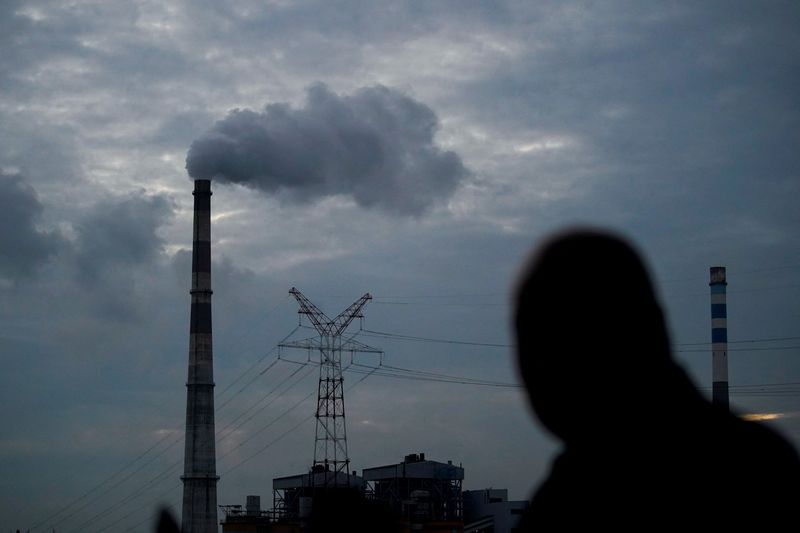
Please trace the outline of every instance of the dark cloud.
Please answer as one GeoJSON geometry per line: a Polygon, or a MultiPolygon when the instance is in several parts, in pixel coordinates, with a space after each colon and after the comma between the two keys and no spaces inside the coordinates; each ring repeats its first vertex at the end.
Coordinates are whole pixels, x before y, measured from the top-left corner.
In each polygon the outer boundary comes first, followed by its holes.
{"type": "Polygon", "coordinates": [[[164,241],[157,233],[158,228],[172,216],[174,206],[168,197],[157,195],[148,195],[140,193],[98,202],[76,225],[77,237],[75,245],[76,249],[76,265],[79,271],[79,279],[96,284],[98,276],[107,275],[118,269],[125,269],[145,264],[153,260],[163,249],[164,241]]]}
{"type": "Polygon", "coordinates": [[[152,137],[151,141],[155,146],[181,149],[194,140],[198,131],[206,130],[214,121],[213,117],[204,112],[180,112],[166,117],[152,137]]]}
{"type": "Polygon", "coordinates": [[[442,150],[434,144],[434,135],[438,126],[436,114],[427,106],[393,89],[381,86],[363,88],[348,96],[335,95],[322,83],[309,88],[305,108],[294,109],[285,104],[270,104],[261,113],[245,110],[235,110],[192,144],[187,156],[186,167],[192,178],[215,178],[272,193],[282,193],[296,201],[310,201],[327,195],[348,194],[360,205],[403,214],[419,214],[436,201],[448,197],[468,173],[457,153],[442,150]]]}
{"type": "Polygon", "coordinates": [[[40,229],[38,225],[43,209],[35,190],[18,174],[8,175],[0,173],[0,186],[3,192],[0,196],[0,277],[15,280],[31,276],[50,256],[57,252],[63,242],[61,236],[55,232],[40,229]]]}

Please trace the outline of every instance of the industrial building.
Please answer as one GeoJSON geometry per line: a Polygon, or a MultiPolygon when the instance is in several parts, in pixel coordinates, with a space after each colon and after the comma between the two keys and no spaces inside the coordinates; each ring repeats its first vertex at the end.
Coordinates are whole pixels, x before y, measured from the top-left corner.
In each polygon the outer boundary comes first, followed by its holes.
{"type": "Polygon", "coordinates": [[[465,470],[460,466],[453,465],[451,461],[443,463],[426,459],[424,453],[407,455],[402,463],[363,469],[363,478],[368,484],[367,493],[368,498],[386,503],[400,524],[402,530],[414,531],[447,532],[463,530],[462,485],[465,470]]]}
{"type": "Polygon", "coordinates": [[[464,519],[464,533],[514,533],[525,510],[529,504],[528,500],[514,501],[508,501],[508,489],[490,489],[463,491],[464,519]]]}
{"type": "Polygon", "coordinates": [[[407,455],[402,462],[363,470],[361,475],[325,470],[318,465],[307,473],[273,479],[273,508],[270,512],[261,511],[255,496],[248,497],[248,505],[243,512],[241,505],[221,506],[225,516],[221,526],[224,533],[302,532],[315,530],[313,523],[338,524],[357,531],[368,530],[371,525],[384,525],[385,529],[403,532],[420,531],[435,533],[463,532],[462,484],[464,476],[463,466],[454,466],[451,460],[446,463],[427,460],[424,453],[407,455]]]}
{"type": "Polygon", "coordinates": [[[329,471],[316,467],[309,473],[283,477],[273,479],[273,510],[276,521],[287,521],[304,520],[310,517],[314,501],[324,497],[331,491],[348,491],[363,496],[365,492],[366,485],[364,479],[352,473],[329,471]]]}
{"type": "Polygon", "coordinates": [[[241,505],[230,505],[220,506],[225,516],[222,522],[222,529],[223,533],[269,533],[273,531],[271,527],[272,520],[270,518],[271,513],[261,510],[260,501],[260,496],[254,495],[248,495],[245,508],[243,510],[241,505]]]}

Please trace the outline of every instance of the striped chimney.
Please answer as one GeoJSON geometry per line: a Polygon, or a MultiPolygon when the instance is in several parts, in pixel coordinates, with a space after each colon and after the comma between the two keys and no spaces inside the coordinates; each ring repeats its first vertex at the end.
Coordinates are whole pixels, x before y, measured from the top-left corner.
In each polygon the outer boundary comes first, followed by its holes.
{"type": "Polygon", "coordinates": [[[212,346],[210,232],[210,180],[195,180],[192,272],[190,330],[184,462],[182,528],[182,533],[218,533],[216,485],[219,478],[216,474],[214,406],[213,356],[212,346]]]}
{"type": "Polygon", "coordinates": [[[713,384],[712,401],[713,405],[729,410],[727,340],[726,271],[725,267],[710,267],[710,284],[712,340],[712,378],[713,384]]]}

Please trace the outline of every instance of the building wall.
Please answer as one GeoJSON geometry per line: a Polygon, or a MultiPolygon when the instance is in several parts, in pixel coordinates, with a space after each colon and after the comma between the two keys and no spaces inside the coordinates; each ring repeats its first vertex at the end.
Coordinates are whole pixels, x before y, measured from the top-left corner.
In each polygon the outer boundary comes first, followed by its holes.
{"type": "Polygon", "coordinates": [[[529,503],[525,500],[519,501],[508,501],[508,489],[485,489],[477,490],[463,491],[465,533],[470,532],[479,532],[488,531],[488,528],[476,529],[467,529],[467,525],[485,517],[492,517],[492,526],[491,530],[495,533],[510,533],[514,531],[529,503]]]}

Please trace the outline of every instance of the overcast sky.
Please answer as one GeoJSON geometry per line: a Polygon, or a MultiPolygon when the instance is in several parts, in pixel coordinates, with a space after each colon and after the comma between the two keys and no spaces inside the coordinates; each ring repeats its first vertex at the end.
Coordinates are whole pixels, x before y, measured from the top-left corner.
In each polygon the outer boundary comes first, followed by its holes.
{"type": "MultiPolygon", "coordinates": [[[[277,361],[274,345],[298,326],[297,306],[287,292],[295,286],[332,317],[368,291],[364,330],[474,344],[405,340],[361,332],[359,340],[385,350],[385,365],[516,385],[509,321],[509,294],[522,259],[548,232],[579,223],[611,228],[630,236],[648,260],[667,314],[677,357],[702,389],[711,385],[708,267],[727,266],[730,340],[730,369],[733,404],[740,413],[775,414],[774,426],[800,445],[800,208],[800,32],[800,8],[796,2],[330,2],[250,1],[219,2],[5,1],[0,4],[0,351],[4,370],[0,375],[0,525],[38,531],[146,531],[157,502],[179,506],[189,311],[192,175],[213,178],[212,225],[219,504],[244,504],[245,494],[258,494],[270,506],[272,478],[306,471],[313,458],[315,368],[277,361]]],[[[546,471],[558,444],[536,425],[520,388],[370,376],[347,371],[347,416],[350,457],[355,470],[399,461],[406,453],[425,452],[430,459],[464,463],[466,488],[507,487],[512,498],[526,498],[546,471]]],[[[355,363],[374,366],[378,357],[365,353],[355,363]]],[[[304,362],[308,354],[284,351],[282,357],[304,362]]],[[[301,328],[292,339],[314,333],[301,328]]]]}

